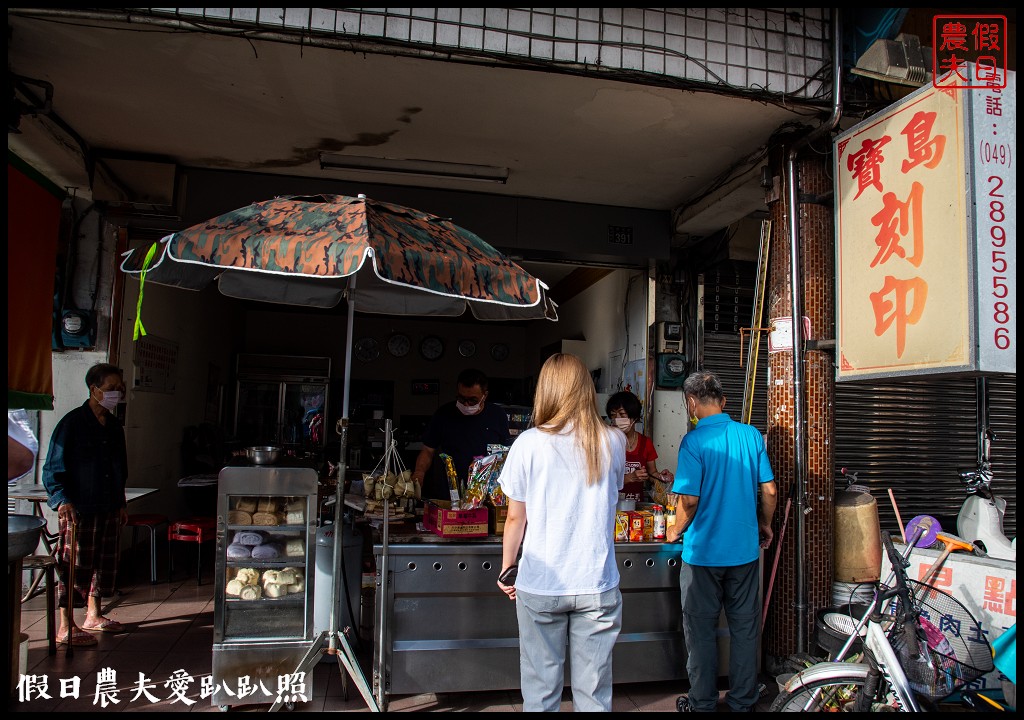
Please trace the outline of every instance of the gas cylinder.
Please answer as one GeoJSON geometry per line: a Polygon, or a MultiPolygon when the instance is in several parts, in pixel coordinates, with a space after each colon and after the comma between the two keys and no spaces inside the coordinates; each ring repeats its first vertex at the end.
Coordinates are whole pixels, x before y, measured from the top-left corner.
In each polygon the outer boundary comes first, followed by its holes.
{"type": "Polygon", "coordinates": [[[879,520],[876,500],[867,492],[845,490],[837,492],[835,501],[834,572],[836,582],[874,582],[880,579],[882,553],[879,520]]]}

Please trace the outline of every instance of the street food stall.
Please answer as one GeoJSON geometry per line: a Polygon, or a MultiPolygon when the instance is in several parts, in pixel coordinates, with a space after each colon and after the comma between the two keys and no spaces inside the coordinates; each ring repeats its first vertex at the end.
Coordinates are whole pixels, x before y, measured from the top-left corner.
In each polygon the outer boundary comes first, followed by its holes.
{"type": "MultiPolygon", "coordinates": [[[[472,510],[451,510],[449,502],[427,499],[420,518],[391,523],[391,501],[383,504],[383,514],[370,522],[378,528],[373,547],[375,574],[373,688],[377,705],[385,711],[391,695],[520,688],[518,625],[515,605],[495,585],[502,565],[503,508],[490,502],[472,510]]],[[[637,510],[617,513],[615,551],[623,601],[621,630],[613,652],[613,675],[616,683],[670,680],[686,678],[679,581],[681,544],[664,542],[664,522],[658,534],[654,518],[661,506],[640,503],[637,510]]],[[[728,643],[719,642],[720,672],[728,674],[728,643]]],[[[389,458],[386,454],[381,477],[389,476],[389,458]]],[[[399,497],[394,505],[408,507],[408,501],[399,497]]],[[[357,507],[358,500],[349,496],[345,502],[357,507]]],[[[390,421],[385,424],[390,439],[390,421]]]]}
{"type": "MultiPolygon", "coordinates": [[[[387,565],[382,565],[383,545],[374,545],[378,578],[387,573],[386,591],[376,596],[374,674],[381,706],[386,707],[388,695],[520,688],[518,628],[515,605],[495,586],[503,555],[500,535],[469,541],[452,541],[416,531],[395,535],[389,546],[387,565]]],[[[616,556],[623,600],[622,627],[613,655],[615,683],[667,680],[685,678],[685,647],[682,634],[679,582],[679,545],[660,542],[616,543],[616,556]]]]}

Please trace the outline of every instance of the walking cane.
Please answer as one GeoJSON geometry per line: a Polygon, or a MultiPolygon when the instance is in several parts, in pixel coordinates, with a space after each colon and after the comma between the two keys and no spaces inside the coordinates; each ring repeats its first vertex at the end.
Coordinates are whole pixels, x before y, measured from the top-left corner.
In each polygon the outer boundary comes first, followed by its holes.
{"type": "Polygon", "coordinates": [[[67,587],[67,596],[69,625],[66,656],[72,657],[74,653],[74,604],[76,591],[75,585],[77,538],[77,524],[73,515],[69,514],[70,537],[69,558],[69,571],[67,587]]]}

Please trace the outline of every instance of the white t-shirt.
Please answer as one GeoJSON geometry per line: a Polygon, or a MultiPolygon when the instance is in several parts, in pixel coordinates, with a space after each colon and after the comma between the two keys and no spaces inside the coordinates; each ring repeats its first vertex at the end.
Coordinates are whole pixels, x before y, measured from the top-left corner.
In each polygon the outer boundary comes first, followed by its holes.
{"type": "Polygon", "coordinates": [[[499,479],[503,491],[509,498],[526,503],[527,522],[516,587],[524,592],[541,595],[576,595],[600,593],[619,585],[614,546],[614,524],[618,493],[623,485],[626,437],[619,429],[609,427],[607,433],[612,456],[603,476],[596,484],[587,486],[585,457],[574,434],[570,431],[557,435],[532,428],[521,434],[511,446],[499,479]]]}

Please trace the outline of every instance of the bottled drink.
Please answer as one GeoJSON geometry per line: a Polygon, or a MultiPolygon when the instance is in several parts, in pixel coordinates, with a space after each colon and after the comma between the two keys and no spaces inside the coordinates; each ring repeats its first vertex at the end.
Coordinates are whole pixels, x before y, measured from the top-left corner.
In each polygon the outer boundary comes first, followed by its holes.
{"type": "Polygon", "coordinates": [[[666,516],[664,507],[660,505],[654,505],[653,510],[654,519],[653,526],[653,536],[655,540],[664,540],[666,537],[666,516]]]}

